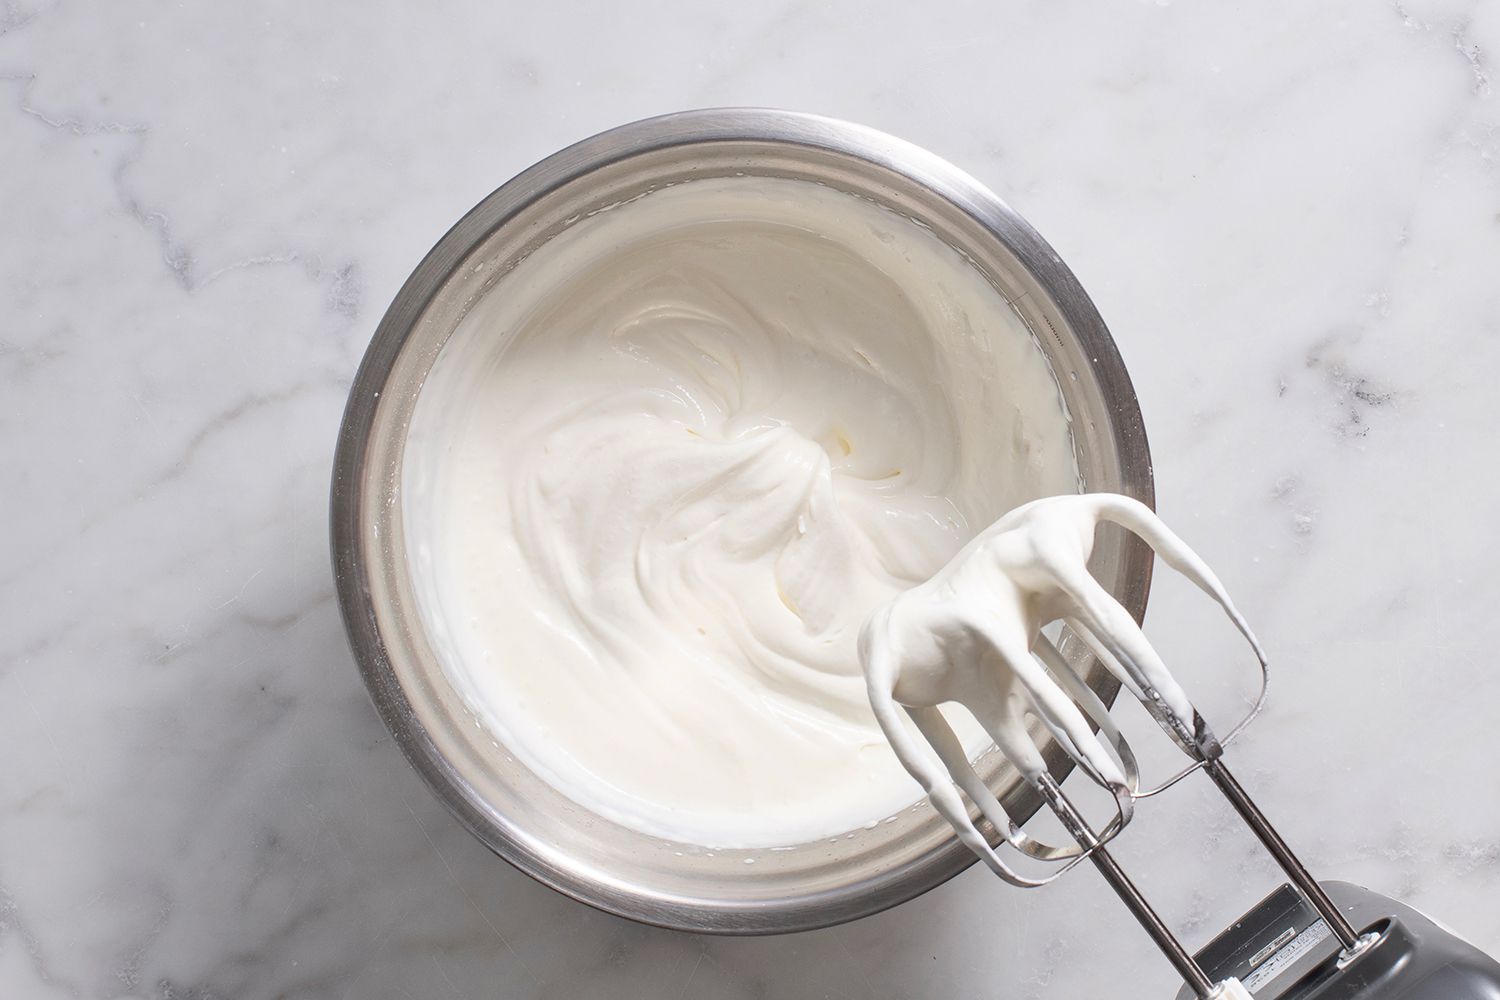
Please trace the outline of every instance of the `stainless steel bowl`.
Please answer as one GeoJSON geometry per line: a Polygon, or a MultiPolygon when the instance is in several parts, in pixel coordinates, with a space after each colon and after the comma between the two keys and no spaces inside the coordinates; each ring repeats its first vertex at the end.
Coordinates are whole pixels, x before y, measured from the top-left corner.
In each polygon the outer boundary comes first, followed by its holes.
{"type": "MultiPolygon", "coordinates": [[[[663,185],[697,178],[739,174],[800,178],[853,192],[917,220],[969,257],[1024,317],[1050,361],[1069,410],[1083,485],[1153,500],[1150,459],[1136,397],[1108,330],[1076,279],[1037,232],[983,185],[927,151],[865,127],[799,113],[736,109],[687,112],[646,120],[605,132],[552,155],[499,188],[449,231],[418,266],[385,314],[355,378],[339,436],[332,492],[331,526],[335,575],[346,629],[375,705],[409,760],[457,817],[497,854],[549,886],[609,912],[658,925],[697,931],[746,934],[808,929],[854,919],[910,899],[958,873],[975,860],[930,809],[911,810],[873,830],[784,852],[709,851],[650,837],[608,821],[558,794],[479,728],[447,681],[420,629],[403,542],[401,474],[405,429],[426,374],[462,316],[516,261],[587,213],[663,185]]],[[[1151,568],[1149,549],[1122,534],[1110,534],[1097,547],[1094,570],[1138,618],[1144,613],[1151,568]]],[[[1039,805],[1014,773],[991,757],[986,777],[1014,816],[1029,817],[1039,805]]],[[[1064,646],[1106,698],[1115,688],[1074,642],[1064,646]]],[[[1068,760],[1053,746],[1047,756],[1061,775],[1068,760]]]]}

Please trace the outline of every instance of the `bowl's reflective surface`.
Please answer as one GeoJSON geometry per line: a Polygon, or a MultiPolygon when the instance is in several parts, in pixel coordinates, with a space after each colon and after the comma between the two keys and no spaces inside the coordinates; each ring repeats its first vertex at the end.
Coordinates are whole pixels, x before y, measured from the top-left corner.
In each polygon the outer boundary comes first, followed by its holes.
{"type": "MultiPolygon", "coordinates": [[[[420,264],[386,313],[357,375],[340,435],[333,485],[332,527],[335,570],[341,605],[355,654],[379,711],[409,759],[455,814],[494,851],[548,885],[606,910],[664,926],[725,933],[762,933],[804,929],[853,919],[909,899],[950,877],[974,861],[941,820],[925,806],[850,837],[775,852],[711,851],[648,837],[596,816],[555,792],[481,730],[448,685],[417,623],[402,540],[400,480],[404,431],[424,376],[465,311],[518,260],[578,217],[669,183],[732,174],[785,176],[819,182],[872,199],[921,222],[972,259],[1031,326],[1056,375],[1071,418],[1083,486],[1153,499],[1149,457],[1136,399],[1109,333],[1078,283],[1036,232],[983,186],[924,150],[860,126],[782,111],[728,110],[683,113],[624,126],[559,152],[501,187],[455,226],[420,264]]],[[[1099,540],[1095,572],[1138,618],[1144,612],[1151,560],[1145,547],[1114,532],[1099,540]]],[[[1015,817],[1027,817],[1037,808],[1028,790],[990,756],[987,778],[1015,817]]],[[[1089,681],[1110,697],[1114,686],[1091,664],[1089,681]]],[[[1053,746],[1048,756],[1062,769],[1065,761],[1053,746]]],[[[1084,663],[1077,642],[1064,651],[1084,663]]]]}

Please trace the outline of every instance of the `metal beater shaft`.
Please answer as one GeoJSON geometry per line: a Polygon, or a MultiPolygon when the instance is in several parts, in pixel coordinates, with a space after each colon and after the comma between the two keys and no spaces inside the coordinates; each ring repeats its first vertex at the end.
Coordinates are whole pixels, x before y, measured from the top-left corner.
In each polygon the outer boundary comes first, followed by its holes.
{"type": "Polygon", "coordinates": [[[1353,948],[1358,941],[1357,933],[1320,885],[1307,870],[1223,763],[1221,756],[1204,760],[1203,769],[1313,908],[1318,912],[1345,949],[1353,948]]]}
{"type": "Polygon", "coordinates": [[[1054,778],[1044,773],[1038,783],[1039,790],[1072,837],[1083,847],[1091,850],[1090,858],[1103,876],[1187,984],[1201,1000],[1206,1000],[1213,995],[1214,986],[1194,958],[1182,945],[1108,851],[1100,845],[1097,836],[1063,793],[1054,778]]]}

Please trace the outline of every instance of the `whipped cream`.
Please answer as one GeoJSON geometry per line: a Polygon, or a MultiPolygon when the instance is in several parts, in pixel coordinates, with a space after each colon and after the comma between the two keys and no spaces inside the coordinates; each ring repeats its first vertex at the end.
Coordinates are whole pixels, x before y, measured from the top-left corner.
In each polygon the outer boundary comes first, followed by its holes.
{"type": "MultiPolygon", "coordinates": [[[[1213,571],[1143,503],[1118,494],[1086,494],[1045,498],[1020,506],[983,531],[933,577],[877,609],[863,629],[858,644],[873,710],[899,758],[963,841],[1002,878],[1013,875],[975,826],[958,791],[963,790],[1004,837],[1014,842],[1018,833],[991,791],[979,779],[938,705],[963,704],[1028,781],[1036,783],[1044,774],[1044,762],[1026,727],[1030,717],[1040,721],[1075,760],[1100,783],[1130,796],[1122,764],[1090,727],[1071,694],[1089,695],[1043,628],[1061,621],[1084,640],[1119,681],[1158,717],[1180,731],[1192,732],[1196,713],[1191,702],[1130,614],[1087,571],[1098,525],[1108,520],[1144,539],[1163,560],[1215,600],[1265,663],[1260,645],[1213,571]],[[907,728],[908,716],[922,738],[907,728]]],[[[1106,737],[1116,735],[1095,700],[1090,706],[1106,737]]]]}
{"type": "MultiPolygon", "coordinates": [[[[872,716],[855,644],[873,609],[940,570],[980,528],[1021,502],[1080,488],[1068,423],[1054,375],[1024,322],[976,269],[922,226],[866,200],[804,181],[744,177],[698,180],[666,188],[581,220],[541,246],[474,305],[436,361],[411,419],[403,467],[403,524],[421,618],[445,673],[483,725],[535,771],[580,804],[637,830],[698,845],[753,848],[800,843],[872,825],[920,798],[872,716]]],[[[955,719],[965,754],[985,750],[990,738],[970,720],[955,719]]]]}

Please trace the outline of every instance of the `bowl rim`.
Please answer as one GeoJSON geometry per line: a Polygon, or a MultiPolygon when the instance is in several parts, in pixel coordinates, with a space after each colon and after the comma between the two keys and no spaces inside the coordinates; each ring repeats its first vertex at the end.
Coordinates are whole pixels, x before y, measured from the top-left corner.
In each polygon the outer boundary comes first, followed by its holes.
{"type": "MultiPolygon", "coordinates": [[[[1116,344],[1091,300],[1061,258],[1029,223],[979,181],[926,149],[866,126],[809,113],[763,108],[715,108],[676,112],[628,123],[583,139],[537,162],[489,194],[447,231],[409,275],[380,321],[353,380],[337,437],[330,496],[330,544],[338,602],[351,650],[377,712],[413,768],[463,825],[497,855],[532,878],[574,899],[614,915],[671,929],[720,934],[765,934],[817,929],[863,917],[912,899],[948,881],[978,859],[954,837],[934,863],[915,867],[876,899],[863,899],[859,884],[800,900],[795,912],[768,926],[763,914],[751,924],[726,923],[722,908],[664,910],[623,906],[617,893],[600,892],[593,879],[542,859],[489,819],[475,792],[426,732],[397,678],[376,618],[369,584],[372,561],[360,517],[366,501],[367,458],[382,388],[411,332],[445,282],[473,248],[537,198],[599,168],[643,153],[703,143],[746,141],[802,146],[870,162],[926,187],[961,210],[1009,250],[1052,295],[1059,310],[1088,352],[1109,406],[1120,460],[1121,490],[1154,507],[1153,469],[1138,400],[1116,344]]],[[[1141,583],[1122,596],[1122,603],[1139,622],[1144,615],[1153,562],[1148,548],[1134,544],[1126,550],[1125,565],[1141,583]]],[[[1047,759],[1060,778],[1073,762],[1055,751],[1047,759]]]]}

